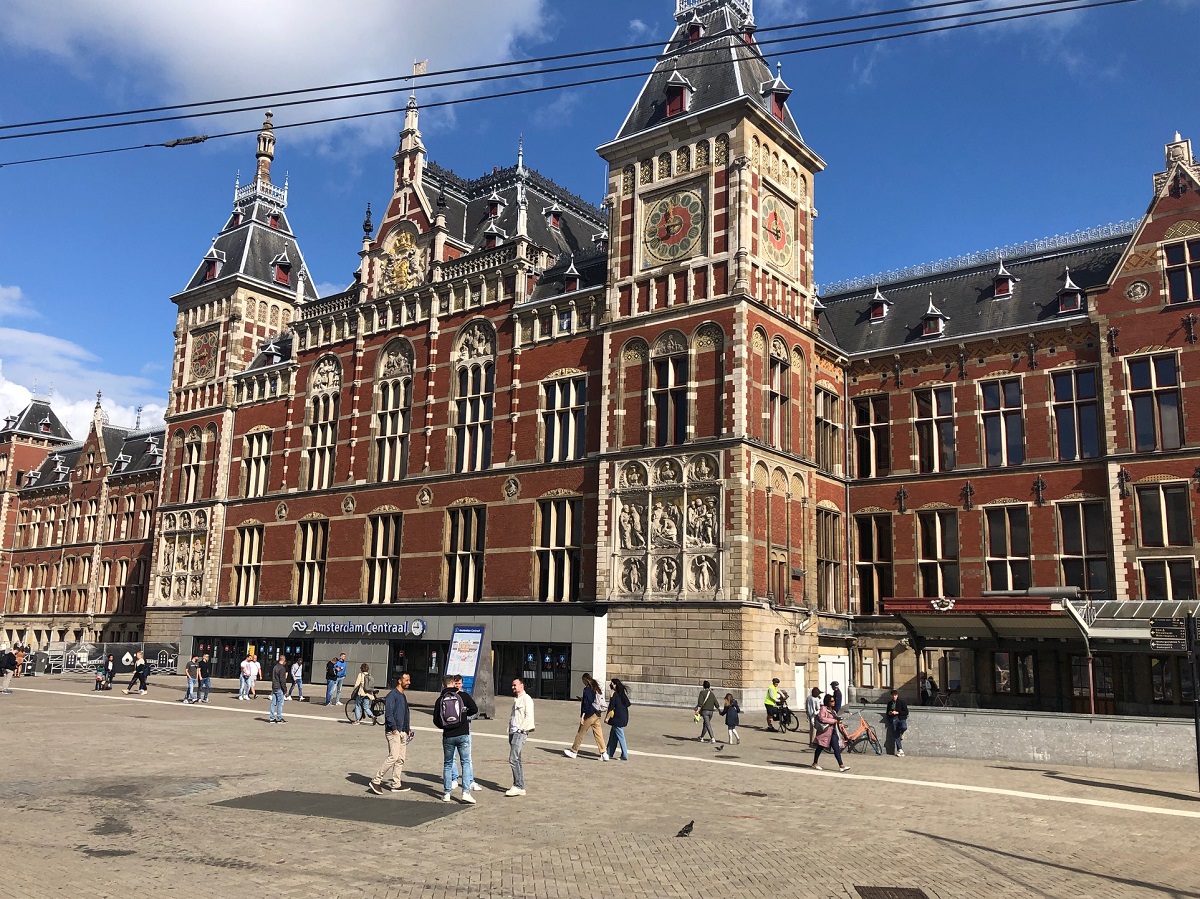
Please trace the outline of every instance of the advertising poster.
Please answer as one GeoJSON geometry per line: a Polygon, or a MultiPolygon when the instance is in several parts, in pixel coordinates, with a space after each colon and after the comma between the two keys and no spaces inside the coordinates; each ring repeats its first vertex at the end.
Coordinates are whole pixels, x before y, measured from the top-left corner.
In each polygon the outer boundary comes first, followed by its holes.
{"type": "Polygon", "coordinates": [[[446,669],[447,675],[461,675],[463,679],[463,690],[468,693],[473,693],[479,664],[484,634],[484,627],[456,625],[452,635],[446,669]]]}

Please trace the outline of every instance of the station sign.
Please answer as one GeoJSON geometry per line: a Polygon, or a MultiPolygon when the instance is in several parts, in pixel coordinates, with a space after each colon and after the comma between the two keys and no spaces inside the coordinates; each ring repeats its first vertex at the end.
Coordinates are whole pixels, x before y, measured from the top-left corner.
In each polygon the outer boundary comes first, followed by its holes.
{"type": "Polygon", "coordinates": [[[427,631],[427,622],[423,619],[396,621],[374,621],[358,622],[350,620],[335,621],[315,620],[295,620],[292,627],[293,633],[310,635],[333,634],[340,635],[389,636],[406,636],[421,637],[427,631]]]}

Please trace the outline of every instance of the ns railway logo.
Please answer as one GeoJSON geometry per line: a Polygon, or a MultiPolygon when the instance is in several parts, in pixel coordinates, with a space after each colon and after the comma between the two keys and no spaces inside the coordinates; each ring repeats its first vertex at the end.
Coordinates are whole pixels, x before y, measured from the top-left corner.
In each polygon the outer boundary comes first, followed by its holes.
{"type": "Polygon", "coordinates": [[[297,620],[293,622],[292,629],[293,633],[301,634],[376,635],[396,635],[420,637],[427,631],[427,622],[421,618],[408,621],[365,622],[343,621],[317,621],[297,620]]]}

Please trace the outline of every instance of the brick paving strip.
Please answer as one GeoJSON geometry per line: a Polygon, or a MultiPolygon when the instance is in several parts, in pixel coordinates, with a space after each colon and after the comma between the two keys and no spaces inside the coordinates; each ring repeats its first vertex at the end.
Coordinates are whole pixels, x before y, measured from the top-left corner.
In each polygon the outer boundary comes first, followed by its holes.
{"type": "Polygon", "coordinates": [[[862,897],[856,886],[923,891],[928,898],[1018,896],[1200,896],[1192,855],[1196,828],[1179,820],[1200,817],[1194,777],[1178,773],[1040,768],[973,761],[848,755],[851,774],[813,772],[804,740],[744,728],[744,744],[721,751],[694,742],[690,714],[635,705],[629,736],[635,752],[631,764],[562,757],[578,708],[570,703],[538,703],[539,730],[525,751],[529,796],[507,800],[506,701],[498,701],[498,720],[477,722],[474,756],[482,793],[473,809],[454,803],[448,816],[402,828],[379,823],[379,803],[401,810],[441,802],[441,746],[420,705],[406,778],[414,792],[373,798],[363,788],[385,755],[381,728],[348,726],[339,709],[287,703],[288,725],[267,725],[264,700],[243,704],[219,694],[211,705],[186,707],[161,697],[181,695],[171,680],[155,686],[146,697],[91,693],[85,683],[60,678],[23,685],[0,704],[8,738],[0,792],[8,823],[0,840],[0,874],[31,898],[85,890],[91,897],[266,890],[285,896],[423,897],[687,897],[715,892],[740,897],[862,897]],[[314,810],[328,797],[321,815],[281,814],[226,805],[269,793],[304,794],[314,810]],[[364,804],[359,821],[324,817],[331,809],[353,818],[356,800],[364,804]],[[673,836],[689,819],[696,822],[690,838],[673,836]]]}

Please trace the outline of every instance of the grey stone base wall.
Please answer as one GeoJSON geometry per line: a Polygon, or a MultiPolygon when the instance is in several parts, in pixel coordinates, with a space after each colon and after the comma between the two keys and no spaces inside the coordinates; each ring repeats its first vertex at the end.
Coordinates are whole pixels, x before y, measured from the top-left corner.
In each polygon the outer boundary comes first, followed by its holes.
{"type": "MultiPolygon", "coordinates": [[[[626,682],[633,701],[637,704],[676,708],[683,710],[693,709],[701,689],[699,684],[678,684],[639,682],[626,682]]],[[[742,710],[744,718],[747,713],[762,711],[762,690],[729,687],[713,682],[712,689],[719,702],[723,703],[726,693],[732,693],[742,710]]]]}

